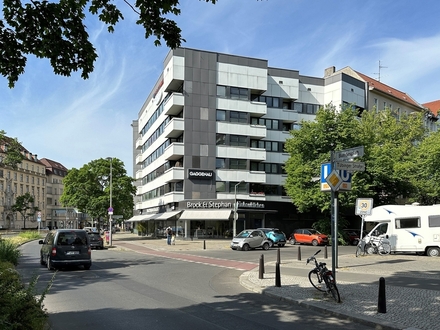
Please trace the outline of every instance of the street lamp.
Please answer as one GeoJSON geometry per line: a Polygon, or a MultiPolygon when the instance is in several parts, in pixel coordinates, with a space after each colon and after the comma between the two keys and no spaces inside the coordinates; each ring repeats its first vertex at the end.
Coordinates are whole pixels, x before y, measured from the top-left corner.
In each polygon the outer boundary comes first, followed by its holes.
{"type": "Polygon", "coordinates": [[[238,214],[237,212],[238,208],[237,201],[237,185],[238,187],[241,183],[245,183],[244,179],[243,181],[242,179],[239,183],[235,184],[234,195],[234,211],[233,228],[233,237],[237,236],[236,235],[236,222],[238,218],[238,214]]]}
{"type": "Polygon", "coordinates": [[[107,157],[107,160],[110,160],[110,206],[108,210],[109,218],[109,246],[112,246],[112,217],[113,213],[112,202],[112,157],[107,157]]]}

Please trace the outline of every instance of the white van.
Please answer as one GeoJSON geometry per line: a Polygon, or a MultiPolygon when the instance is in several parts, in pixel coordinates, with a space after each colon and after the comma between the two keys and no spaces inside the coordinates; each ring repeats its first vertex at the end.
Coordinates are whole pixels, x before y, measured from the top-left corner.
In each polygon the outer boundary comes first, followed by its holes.
{"type": "Polygon", "coordinates": [[[373,207],[371,215],[365,215],[364,222],[372,222],[379,223],[367,234],[371,236],[387,237],[391,245],[391,252],[414,252],[421,255],[436,256],[440,256],[440,205],[421,206],[416,203],[412,205],[388,205],[373,207]]]}

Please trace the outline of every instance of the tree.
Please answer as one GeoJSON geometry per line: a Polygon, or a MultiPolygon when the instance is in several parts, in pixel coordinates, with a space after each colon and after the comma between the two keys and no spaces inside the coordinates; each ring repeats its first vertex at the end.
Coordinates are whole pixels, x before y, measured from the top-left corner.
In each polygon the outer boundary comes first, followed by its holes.
{"type": "Polygon", "coordinates": [[[3,151],[5,157],[0,156],[0,167],[4,166],[8,166],[14,168],[12,169],[17,169],[18,164],[22,162],[26,158],[22,153],[23,148],[21,144],[17,139],[13,139],[6,136],[6,132],[0,129],[0,146],[4,146],[2,151],[0,148],[0,153],[3,151]]]}
{"type": "Polygon", "coordinates": [[[18,196],[17,196],[15,204],[11,206],[11,210],[14,212],[18,212],[22,215],[24,222],[24,229],[26,229],[26,219],[30,217],[32,217],[40,210],[38,207],[34,206],[34,197],[29,193],[25,193],[24,195],[18,196]]]}
{"type": "Polygon", "coordinates": [[[132,184],[135,180],[127,175],[123,162],[116,158],[111,160],[101,158],[90,162],[79,169],[74,168],[68,172],[67,176],[63,179],[64,189],[60,200],[64,206],[75,207],[81,212],[89,214],[94,219],[99,219],[107,217],[110,204],[110,160],[112,169],[112,204],[115,214],[122,215],[126,220],[132,216],[134,205],[134,196],[136,192],[136,187],[132,184]]]}
{"type": "Polygon", "coordinates": [[[388,110],[379,112],[373,111],[364,111],[358,117],[358,111],[349,106],[338,111],[331,104],[318,111],[315,121],[302,122],[300,130],[290,132],[292,137],[286,141],[286,150],[290,155],[285,167],[287,174],[285,190],[301,213],[317,207],[322,212],[329,212],[330,206],[330,193],[320,192],[320,183],[311,178],[320,177],[321,164],[330,161],[330,152],[364,145],[365,152],[364,156],[357,160],[365,162],[367,171],[353,173],[351,191],[339,194],[339,200],[341,208],[346,207],[354,208],[356,197],[374,198],[374,205],[393,204],[400,197],[408,198],[414,195],[416,188],[412,183],[409,169],[413,168],[413,158],[417,149],[417,143],[423,140],[426,134],[423,124],[421,115],[402,116],[398,121],[392,112],[388,110]]]}
{"type": "MultiPolygon", "coordinates": [[[[10,89],[14,86],[19,76],[24,72],[27,60],[26,55],[33,54],[39,58],[48,58],[55,73],[60,75],[69,76],[74,71],[82,70],[81,77],[86,80],[94,68],[94,62],[98,56],[94,47],[90,41],[84,22],[86,15],[86,8],[92,15],[98,15],[98,19],[106,24],[109,32],[113,32],[116,23],[124,19],[121,11],[109,0],[81,0],[77,1],[61,0],[57,3],[52,1],[30,1],[24,5],[20,0],[3,0],[3,13],[4,19],[0,21],[0,71],[3,76],[7,77],[10,89]]],[[[180,16],[179,0],[163,0],[159,1],[139,0],[133,5],[126,1],[128,5],[138,16],[136,23],[145,29],[145,38],[156,36],[154,43],[157,46],[161,45],[161,39],[165,40],[167,46],[173,49],[179,47],[184,40],[181,35],[181,30],[174,21],[168,18],[171,15],[180,16]]],[[[214,4],[218,0],[204,0],[214,4]]]]}

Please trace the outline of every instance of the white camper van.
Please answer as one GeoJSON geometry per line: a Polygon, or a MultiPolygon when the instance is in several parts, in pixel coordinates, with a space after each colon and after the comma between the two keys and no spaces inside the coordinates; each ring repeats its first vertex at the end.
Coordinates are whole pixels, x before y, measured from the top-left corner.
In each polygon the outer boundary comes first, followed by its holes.
{"type": "Polygon", "coordinates": [[[372,213],[364,218],[365,222],[370,222],[379,223],[367,235],[384,237],[388,236],[391,246],[391,252],[414,252],[421,255],[436,256],[440,256],[440,205],[422,206],[414,205],[385,205],[372,208],[372,213]]]}

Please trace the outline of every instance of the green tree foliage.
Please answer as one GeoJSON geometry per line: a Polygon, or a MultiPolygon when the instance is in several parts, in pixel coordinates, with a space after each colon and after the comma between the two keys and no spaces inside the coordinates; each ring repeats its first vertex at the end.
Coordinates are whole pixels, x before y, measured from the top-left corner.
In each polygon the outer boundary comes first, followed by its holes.
{"type": "MultiPolygon", "coordinates": [[[[40,58],[48,58],[55,73],[61,75],[70,76],[71,72],[81,70],[82,78],[87,79],[94,68],[94,62],[98,56],[94,47],[91,42],[84,22],[87,11],[94,15],[97,15],[99,20],[106,24],[109,32],[113,32],[116,24],[124,18],[119,8],[109,0],[84,0],[72,1],[68,0],[48,1],[30,1],[24,4],[19,0],[3,0],[3,18],[0,22],[0,73],[7,78],[11,89],[25,69],[28,54],[32,54],[40,58]]],[[[179,47],[184,40],[181,35],[181,30],[174,21],[169,18],[173,15],[177,17],[181,13],[178,0],[163,0],[159,1],[139,0],[132,4],[125,2],[138,16],[136,23],[145,29],[145,38],[152,36],[156,38],[154,42],[156,46],[161,45],[161,39],[165,40],[167,46],[171,48],[179,47]]],[[[214,4],[218,0],[204,0],[214,4]]]]}
{"type": "Polygon", "coordinates": [[[398,121],[392,111],[364,111],[359,118],[358,111],[350,107],[346,107],[339,111],[332,105],[328,105],[323,109],[319,109],[315,121],[302,122],[300,130],[290,132],[292,137],[286,141],[286,150],[290,155],[285,167],[288,175],[286,181],[285,190],[301,213],[317,207],[322,212],[329,212],[330,206],[330,193],[320,192],[320,182],[311,178],[320,177],[321,164],[330,161],[330,154],[332,150],[336,151],[364,145],[365,152],[364,156],[355,160],[366,162],[366,171],[353,173],[351,191],[338,194],[341,207],[353,208],[357,197],[373,198],[374,205],[393,204],[400,196],[405,198],[415,195],[416,188],[411,181],[411,170],[413,166],[413,159],[417,150],[417,143],[423,140],[426,134],[423,124],[421,115],[402,116],[398,121]]]}
{"type": "Polygon", "coordinates": [[[419,144],[418,149],[413,161],[413,166],[407,170],[411,175],[411,183],[417,188],[417,192],[412,200],[426,205],[431,204],[439,204],[440,202],[440,153],[440,131],[438,131],[433,133],[419,144]]]}
{"type": "Polygon", "coordinates": [[[38,207],[34,206],[34,198],[30,193],[26,193],[23,195],[17,196],[16,199],[15,204],[11,205],[11,210],[14,212],[18,212],[22,215],[24,222],[24,228],[26,228],[26,219],[30,217],[32,217],[40,210],[38,207]]]}
{"type": "Polygon", "coordinates": [[[136,192],[136,188],[133,183],[135,180],[127,175],[123,162],[116,158],[111,159],[103,159],[101,158],[90,162],[79,169],[74,168],[68,172],[67,176],[63,179],[64,188],[61,200],[64,206],[76,207],[81,212],[86,213],[95,219],[106,218],[108,214],[108,210],[110,203],[110,163],[111,161],[112,179],[112,205],[115,215],[123,215],[126,220],[132,216],[134,205],[134,196],[136,192]]]}
{"type": "Polygon", "coordinates": [[[0,129],[0,145],[5,145],[4,157],[0,156],[0,167],[4,166],[8,166],[14,168],[12,169],[17,169],[19,163],[21,163],[25,158],[21,151],[24,149],[21,144],[17,139],[13,139],[6,136],[6,132],[0,129]]]}

